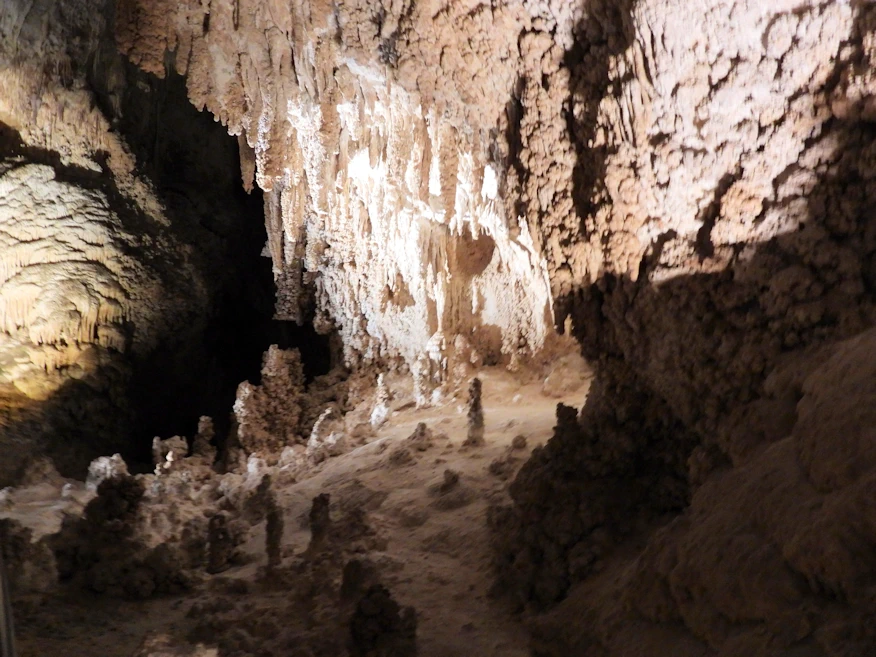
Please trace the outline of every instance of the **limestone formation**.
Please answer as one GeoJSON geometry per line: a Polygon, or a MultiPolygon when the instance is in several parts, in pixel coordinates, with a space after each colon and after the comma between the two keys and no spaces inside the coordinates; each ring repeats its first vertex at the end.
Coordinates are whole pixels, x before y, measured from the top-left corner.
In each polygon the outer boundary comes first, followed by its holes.
{"type": "Polygon", "coordinates": [[[116,454],[111,457],[100,457],[91,463],[88,470],[88,477],[86,481],[87,487],[93,491],[97,491],[101,483],[106,480],[118,477],[125,477],[129,476],[127,465],[122,458],[120,454],[116,454]]]}
{"type": "Polygon", "coordinates": [[[258,453],[261,457],[276,460],[283,447],[299,441],[299,421],[302,411],[299,400],[304,384],[299,350],[282,350],[273,344],[264,355],[261,385],[255,386],[248,382],[240,383],[233,409],[237,422],[237,439],[247,454],[258,453]]]}
{"type": "Polygon", "coordinates": [[[268,504],[268,508],[266,514],[266,544],[267,566],[268,571],[274,571],[281,565],[282,559],[282,546],[284,527],[283,512],[276,499],[276,495],[272,492],[268,504]]]}
{"type": "Polygon", "coordinates": [[[377,379],[377,385],[375,395],[375,404],[370,416],[370,422],[373,428],[377,428],[385,422],[391,412],[389,406],[390,394],[385,382],[385,377],[384,373],[379,373],[377,379]]]}
{"type": "Polygon", "coordinates": [[[314,425],[306,446],[306,457],[313,463],[319,463],[332,456],[336,456],[347,450],[347,442],[343,427],[335,417],[335,411],[331,407],[324,410],[314,425]]]}
{"type": "Polygon", "coordinates": [[[329,511],[330,495],[322,492],[313,499],[311,509],[309,515],[309,524],[311,532],[311,537],[308,552],[313,553],[321,549],[326,540],[331,527],[331,520],[329,511]]]}
{"type": "Polygon", "coordinates": [[[492,475],[503,481],[508,480],[515,472],[519,464],[519,460],[514,454],[512,449],[508,449],[503,455],[493,460],[488,467],[488,472],[492,475]]]}
{"type": "Polygon", "coordinates": [[[368,588],[359,602],[350,621],[350,654],[356,657],[414,657],[418,654],[416,642],[416,611],[411,607],[401,608],[383,585],[375,584],[368,588]]]}
{"type": "Polygon", "coordinates": [[[34,540],[33,532],[14,520],[4,518],[0,523],[0,560],[5,568],[9,591],[4,591],[4,595],[8,593],[19,598],[36,593],[44,593],[58,587],[58,574],[54,556],[45,541],[34,540]]]}
{"type": "Polygon", "coordinates": [[[186,438],[178,436],[163,440],[159,437],[153,438],[153,460],[156,475],[169,472],[175,467],[179,467],[179,465],[188,454],[189,447],[186,438]]]}
{"type": "Polygon", "coordinates": [[[389,453],[385,460],[386,465],[391,468],[402,468],[416,463],[416,459],[410,447],[404,444],[400,444],[390,449],[389,453]]]}
{"type": "Polygon", "coordinates": [[[411,448],[421,452],[425,451],[431,448],[433,444],[433,438],[432,433],[425,423],[419,422],[415,430],[406,440],[406,442],[411,448]]]}
{"type": "Polygon", "coordinates": [[[179,642],[166,635],[148,636],[135,653],[135,657],[219,657],[218,649],[199,644],[193,647],[179,642]]]}
{"type": "Polygon", "coordinates": [[[465,446],[480,446],[484,444],[484,423],[483,410],[481,398],[481,381],[477,378],[473,378],[469,386],[469,392],[467,418],[467,437],[463,444],[465,446]]]}
{"type": "Polygon", "coordinates": [[[429,381],[430,374],[428,357],[424,355],[420,355],[411,366],[411,372],[413,380],[413,391],[415,403],[417,408],[426,408],[429,404],[431,395],[429,381]]]}
{"type": "Polygon", "coordinates": [[[11,483],[17,465],[33,454],[49,454],[63,475],[83,477],[91,459],[127,449],[128,443],[180,432],[173,425],[180,413],[217,411],[210,408],[184,409],[185,405],[210,394],[227,373],[208,353],[215,345],[206,335],[208,320],[225,314],[225,284],[240,285],[239,268],[227,255],[241,255],[241,238],[250,228],[236,172],[236,145],[212,137],[225,135],[220,125],[199,121],[198,112],[186,104],[183,80],[156,80],[137,70],[118,53],[113,35],[115,0],[73,0],[37,5],[24,0],[8,0],[0,17],[0,317],[0,441],[4,458],[0,460],[0,485],[11,483]]]}
{"type": "MultiPolygon", "coordinates": [[[[153,74],[165,75],[165,50],[176,51],[175,67],[187,76],[191,102],[213,113],[239,139],[245,186],[257,185],[269,192],[266,207],[269,247],[278,288],[278,315],[299,320],[308,282],[315,288],[318,327],[340,331],[348,364],[395,356],[413,365],[433,335],[471,334],[482,350],[496,360],[520,347],[539,349],[550,330],[551,296],[535,223],[521,216],[506,194],[520,185],[510,157],[516,146],[495,136],[517,130],[517,116],[505,110],[525,74],[524,54],[538,67],[541,53],[522,53],[518,36],[536,26],[542,42],[556,29],[559,43],[570,45],[572,11],[558,8],[558,15],[536,2],[498,8],[452,3],[436,15],[425,3],[412,3],[408,12],[388,2],[274,10],[256,2],[240,13],[233,6],[127,0],[116,18],[119,46],[133,61],[153,74]],[[262,33],[276,29],[271,40],[230,38],[226,35],[262,33]],[[226,65],[240,58],[252,64],[235,71],[226,65]],[[269,75],[260,63],[273,62],[269,75]]],[[[544,57],[549,70],[562,60],[562,45],[544,57]]],[[[570,166],[572,152],[560,152],[561,166],[570,166]]],[[[558,102],[555,117],[564,126],[558,102]]],[[[568,200],[558,213],[571,209],[568,200]]]]}
{"type": "Polygon", "coordinates": [[[192,455],[203,458],[208,464],[212,465],[216,458],[217,450],[214,445],[215,431],[212,419],[208,416],[201,416],[199,419],[197,432],[192,443],[192,455]]]}
{"type": "MultiPolygon", "coordinates": [[[[372,464],[355,475],[404,481],[426,466],[448,473],[427,485],[392,491],[399,522],[437,551],[449,547],[453,515],[483,521],[473,481],[487,480],[498,585],[526,615],[533,655],[866,655],[876,653],[873,610],[874,474],[871,404],[876,303],[876,147],[876,6],[865,1],[485,0],[304,2],[168,0],[6,0],[0,13],[0,485],[10,485],[32,455],[51,455],[62,475],[82,475],[97,454],[125,453],[148,462],[148,437],[191,430],[149,431],[145,442],[129,440],[143,420],[187,424],[209,412],[217,427],[200,426],[188,460],[179,445],[156,444],[160,475],[130,475],[120,456],[94,461],[83,496],[98,494],[50,540],[59,576],[98,592],[139,598],[185,588],[200,571],[227,567],[236,521],[249,527],[268,519],[268,563],[279,573],[281,518],[268,488],[278,465],[288,481],[325,476],[303,499],[337,484],[326,473],[357,425],[380,432],[361,452],[372,464]],[[265,300],[279,318],[332,336],[331,374],[316,376],[298,350],[269,348],[260,380],[240,384],[226,441],[226,408],[205,408],[205,396],[176,400],[181,389],[220,388],[219,355],[293,342],[285,326],[249,345],[249,292],[232,245],[263,219],[276,298],[265,300]],[[503,406],[500,376],[509,377],[558,401],[554,434],[543,446],[544,427],[522,427],[535,449],[524,464],[526,440],[486,446],[480,379],[470,381],[468,415],[464,478],[433,455],[424,423],[407,442],[396,424],[438,414],[476,369],[490,376],[490,399],[503,406]],[[412,409],[392,408],[383,372],[412,389],[412,409]],[[367,399],[345,380],[375,381],[376,399],[367,399]],[[223,449],[227,475],[213,473],[211,443],[223,449]],[[206,327],[215,320],[234,336],[224,340],[206,327]],[[584,355],[566,353],[573,337],[584,355]]],[[[342,559],[310,559],[328,541],[339,553],[382,540],[360,506],[331,529],[328,492],[313,500],[309,557],[297,562],[295,613],[308,622],[285,635],[257,603],[214,600],[197,630],[223,634],[219,653],[340,654],[347,628],[353,654],[414,654],[414,622],[379,585],[366,588],[352,619],[313,602],[335,594],[342,559]]],[[[3,513],[12,513],[28,497],[4,488],[3,513]]],[[[173,642],[155,639],[140,652],[176,651],[173,642]]]]}
{"type": "Polygon", "coordinates": [[[216,574],[228,569],[233,555],[234,545],[228,526],[228,522],[226,513],[219,512],[214,514],[210,519],[208,525],[208,554],[207,573],[216,574]]]}
{"type": "Polygon", "coordinates": [[[377,575],[373,564],[357,559],[352,559],[345,564],[343,569],[342,580],[340,591],[340,596],[343,603],[354,601],[358,603],[362,598],[367,589],[378,582],[374,581],[377,575]]]}

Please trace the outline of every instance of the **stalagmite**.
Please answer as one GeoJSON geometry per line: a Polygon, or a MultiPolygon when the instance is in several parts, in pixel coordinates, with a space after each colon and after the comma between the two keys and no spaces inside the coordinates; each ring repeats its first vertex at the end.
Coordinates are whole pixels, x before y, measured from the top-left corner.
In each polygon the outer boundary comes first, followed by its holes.
{"type": "Polygon", "coordinates": [[[331,527],[331,521],[329,511],[330,495],[326,493],[322,493],[313,498],[311,509],[309,515],[309,524],[311,532],[311,538],[307,551],[311,554],[318,552],[322,547],[326,540],[331,527]]]}
{"type": "Polygon", "coordinates": [[[227,526],[228,520],[226,514],[222,512],[218,512],[211,517],[208,524],[208,535],[207,539],[208,551],[208,557],[207,572],[213,574],[221,573],[229,568],[233,550],[233,542],[227,526]]]}
{"type": "Polygon", "coordinates": [[[94,460],[89,466],[86,484],[89,490],[96,491],[102,482],[109,479],[128,476],[129,473],[127,465],[119,453],[109,457],[100,457],[94,460]]]}
{"type": "Polygon", "coordinates": [[[482,386],[479,378],[473,378],[470,383],[468,397],[467,426],[467,437],[463,444],[465,446],[482,446],[484,443],[484,420],[481,393],[482,386]]]}
{"type": "Polygon", "coordinates": [[[415,359],[411,367],[411,373],[413,380],[413,391],[415,402],[417,408],[424,408],[429,405],[430,391],[429,381],[430,371],[428,357],[424,354],[415,359]]]}
{"type": "Polygon", "coordinates": [[[213,421],[209,416],[200,416],[198,424],[197,432],[192,444],[192,455],[205,458],[211,465],[216,458],[217,450],[213,443],[215,436],[215,431],[213,421]]]}
{"type": "Polygon", "coordinates": [[[375,404],[370,416],[370,422],[373,428],[378,428],[385,422],[389,415],[390,411],[389,406],[390,394],[385,382],[384,373],[379,373],[377,379],[377,386],[375,394],[375,404]]]}

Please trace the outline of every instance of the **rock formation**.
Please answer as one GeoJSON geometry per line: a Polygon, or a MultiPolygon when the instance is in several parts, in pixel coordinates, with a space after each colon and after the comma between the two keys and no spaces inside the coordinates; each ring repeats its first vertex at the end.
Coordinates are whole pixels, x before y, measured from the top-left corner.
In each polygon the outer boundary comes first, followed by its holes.
{"type": "Polygon", "coordinates": [[[158,76],[165,75],[165,51],[175,52],[174,67],[187,78],[191,102],[215,115],[239,140],[244,182],[269,191],[265,204],[271,254],[278,288],[278,314],[299,319],[311,285],[316,298],[318,326],[335,326],[342,338],[348,364],[397,357],[412,365],[435,335],[470,334],[480,350],[495,359],[521,348],[540,349],[550,329],[551,296],[535,230],[511,200],[520,184],[509,160],[511,146],[498,136],[516,129],[517,116],[505,106],[519,91],[522,61],[517,37],[537,23],[545,37],[551,28],[542,16],[551,12],[540,6],[493,9],[486,5],[451,4],[437,15],[424,3],[411,3],[407,11],[386,2],[275,8],[255,1],[212,7],[191,3],[126,0],[118,5],[117,32],[119,47],[135,64],[158,76]],[[267,33],[270,39],[249,39],[247,35],[267,33]]]}
{"type": "Polygon", "coordinates": [[[256,386],[244,381],[238,388],[234,411],[238,426],[237,435],[239,443],[247,454],[257,453],[265,457],[278,455],[284,446],[300,441],[299,420],[302,411],[298,400],[304,385],[300,355],[297,350],[283,351],[273,344],[265,354],[262,369],[262,385],[256,386]]]}
{"type": "Polygon", "coordinates": [[[389,407],[390,395],[385,382],[384,373],[379,373],[377,379],[377,383],[375,395],[375,403],[370,415],[370,422],[373,428],[377,428],[385,422],[391,411],[389,407]]]}
{"type": "Polygon", "coordinates": [[[208,557],[207,572],[211,574],[221,573],[229,568],[233,552],[233,541],[227,526],[227,517],[225,513],[220,512],[215,514],[209,519],[208,530],[208,557]]]}
{"type": "Polygon", "coordinates": [[[268,507],[266,514],[266,544],[267,566],[269,572],[275,570],[281,565],[282,557],[282,545],[284,529],[284,524],[282,508],[278,504],[276,497],[273,492],[269,498],[268,507]]]}
{"type": "Polygon", "coordinates": [[[384,586],[376,584],[368,588],[359,602],[350,623],[351,642],[349,653],[355,657],[414,657],[418,654],[416,644],[416,616],[414,608],[401,609],[384,586]]]}
{"type": "Polygon", "coordinates": [[[313,552],[318,551],[324,543],[331,528],[331,520],[329,510],[330,494],[322,493],[314,497],[309,515],[309,524],[311,532],[311,537],[308,551],[313,552]]]}
{"type": "Polygon", "coordinates": [[[469,446],[481,446],[484,442],[484,420],[481,396],[482,385],[480,379],[474,378],[470,381],[468,397],[467,426],[467,437],[464,445],[469,446]]]}
{"type": "MultiPolygon", "coordinates": [[[[217,418],[193,443],[193,461],[176,467],[178,447],[157,442],[161,476],[129,474],[120,457],[94,462],[85,517],[68,521],[54,550],[60,573],[99,591],[143,596],[174,589],[207,559],[214,574],[230,564],[230,544],[244,537],[226,527],[224,512],[252,527],[268,518],[269,564],[281,572],[279,514],[264,484],[276,463],[307,475],[350,448],[401,481],[433,456],[423,416],[441,411],[459,383],[497,365],[558,401],[553,437],[521,464],[512,448],[480,468],[495,487],[490,513],[499,591],[532,614],[533,654],[858,655],[874,653],[871,558],[876,529],[869,506],[876,470],[870,418],[876,296],[876,134],[876,7],[863,1],[520,0],[511,4],[478,0],[309,2],[158,0],[6,0],[0,25],[0,485],[11,483],[31,455],[51,455],[62,474],[83,474],[94,456],[130,450],[138,418],[173,414],[178,391],[218,385],[218,355],[238,351],[238,341],[210,338],[209,319],[223,305],[226,325],[251,294],[223,292],[248,270],[228,266],[252,203],[238,196],[240,184],[262,201],[276,317],[335,335],[331,374],[304,376],[309,344],[266,350],[261,376],[238,386],[234,432],[225,440],[226,407],[190,409],[217,418]],[[385,374],[416,415],[397,437],[385,374]],[[343,441],[348,426],[369,426],[383,434],[376,446],[343,441]],[[571,333],[588,364],[564,352],[556,332],[571,333]],[[190,104],[221,125],[171,117],[190,104]],[[213,473],[210,441],[225,452],[229,474],[213,473]],[[378,370],[376,395],[345,382],[348,375],[372,383],[378,370]],[[192,502],[176,517],[173,495],[192,502]]],[[[374,585],[351,621],[354,651],[380,654],[382,635],[413,637],[412,627],[385,590],[374,585]]],[[[472,487],[451,468],[423,494],[429,509],[445,513],[476,506],[472,487]]],[[[480,377],[471,379],[466,443],[485,449],[480,377]]],[[[311,557],[329,539],[328,492],[313,501],[311,557]]],[[[316,589],[329,578],[314,558],[298,573],[316,589]]],[[[250,634],[226,639],[241,652],[259,642],[250,634]]],[[[348,523],[365,536],[365,510],[348,523]]],[[[264,624],[276,646],[289,638],[264,624]]],[[[441,548],[450,531],[426,542],[441,548]]]]}

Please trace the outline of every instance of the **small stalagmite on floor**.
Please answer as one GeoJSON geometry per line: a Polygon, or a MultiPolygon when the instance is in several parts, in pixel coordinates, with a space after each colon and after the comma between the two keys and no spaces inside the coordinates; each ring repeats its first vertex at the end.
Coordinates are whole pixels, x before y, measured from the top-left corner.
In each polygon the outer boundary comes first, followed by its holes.
{"type": "Polygon", "coordinates": [[[484,420],[481,396],[482,390],[482,384],[479,378],[473,378],[469,387],[468,412],[468,431],[467,438],[463,444],[465,446],[482,446],[484,443],[484,420]]]}

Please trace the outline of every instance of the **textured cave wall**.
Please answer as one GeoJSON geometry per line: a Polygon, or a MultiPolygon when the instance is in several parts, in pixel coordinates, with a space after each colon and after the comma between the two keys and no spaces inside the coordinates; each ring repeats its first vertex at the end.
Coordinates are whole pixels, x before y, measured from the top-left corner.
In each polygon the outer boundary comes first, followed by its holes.
{"type": "Polygon", "coordinates": [[[622,3],[587,2],[574,27],[575,44],[567,53],[569,139],[578,155],[571,180],[576,217],[541,222],[559,319],[567,316],[599,375],[582,413],[561,409],[554,439],[526,465],[512,488],[514,508],[495,513],[501,570],[522,603],[545,607],[572,596],[536,630],[535,654],[629,654],[644,647],[675,645],[676,654],[853,655],[874,651],[871,614],[872,578],[865,554],[876,538],[867,512],[857,520],[840,509],[859,509],[873,476],[866,380],[872,359],[868,337],[825,348],[874,324],[873,258],[876,247],[872,63],[874,15],[869,3],[693,3],[646,1],[622,3]],[[652,530],[679,513],[666,530],[652,530]]]}
{"type": "MultiPolygon", "coordinates": [[[[163,76],[167,52],[172,52],[175,68],[186,76],[192,103],[212,113],[240,138],[244,183],[265,189],[269,243],[279,289],[277,310],[281,316],[298,319],[314,299],[317,328],[336,327],[343,339],[348,363],[431,359],[434,378],[441,380],[456,335],[462,335],[487,361],[515,358],[542,347],[553,326],[546,267],[534,229],[517,211],[514,200],[521,183],[509,162],[509,139],[520,116],[514,99],[529,64],[541,78],[541,60],[520,56],[530,40],[520,38],[540,22],[547,8],[466,3],[270,3],[250,1],[218,4],[126,1],[119,3],[117,33],[121,50],[147,71],[163,76]]],[[[460,342],[463,358],[469,358],[468,346],[460,342]]]]}
{"type": "Polygon", "coordinates": [[[816,195],[830,202],[830,180],[856,174],[854,158],[838,161],[846,142],[858,143],[856,118],[867,109],[867,63],[861,61],[862,36],[853,37],[857,4],[781,1],[768,7],[739,1],[694,8],[687,2],[485,2],[307,3],[290,7],[244,0],[226,5],[125,0],[118,4],[118,46],[138,65],[160,77],[169,61],[187,77],[189,97],[239,136],[245,184],[267,189],[266,212],[281,315],[298,319],[314,292],[319,326],[337,325],[351,361],[401,355],[409,364],[426,351],[439,362],[458,333],[488,351],[541,347],[552,324],[551,299],[559,299],[559,317],[569,314],[591,356],[612,351],[630,361],[688,422],[696,424],[750,394],[775,352],[826,336],[833,325],[848,333],[870,321],[860,303],[863,281],[851,262],[866,259],[867,243],[847,244],[848,220],[832,220],[838,240],[816,216],[834,212],[809,206],[816,195]],[[657,289],[699,307],[679,318],[678,308],[649,297],[657,289]],[[668,291],[699,277],[711,291],[691,295],[668,291]],[[712,311],[710,339],[687,341],[712,311]],[[724,340],[722,332],[739,334],[757,323],[757,336],[724,340]],[[798,264],[821,272],[813,282],[792,268],[798,264]],[[670,332],[657,328],[653,314],[663,311],[670,332]],[[762,290],[774,266],[787,271],[762,290]],[[850,61],[862,70],[842,77],[850,61]],[[717,289],[723,275],[733,290],[717,289]],[[806,305],[816,296],[835,300],[806,305]],[[768,348],[764,331],[777,336],[768,348]]]}
{"type": "Polygon", "coordinates": [[[2,434],[4,452],[0,470],[7,481],[32,453],[47,453],[57,458],[65,472],[83,468],[97,452],[124,449],[130,410],[123,393],[131,371],[121,354],[145,352],[156,346],[149,341],[160,334],[169,312],[181,309],[159,300],[171,296],[156,269],[140,262],[133,254],[155,243],[132,226],[130,209],[118,205],[118,194],[102,182],[98,173],[71,167],[53,167],[36,154],[38,164],[24,155],[5,160],[0,167],[0,232],[2,236],[3,270],[0,279],[0,312],[2,319],[0,388],[3,397],[2,434]]]}
{"type": "Polygon", "coordinates": [[[0,239],[3,251],[0,269],[0,435],[4,452],[0,462],[0,481],[8,482],[32,453],[50,453],[65,474],[82,474],[91,458],[116,451],[149,461],[151,437],[193,430],[199,414],[216,415],[219,429],[226,425],[238,382],[257,373],[262,349],[272,342],[289,341],[269,320],[273,304],[268,259],[257,256],[265,244],[261,196],[245,193],[240,184],[238,146],[210,116],[199,113],[187,103],[184,81],[177,76],[159,79],[135,68],[118,53],[113,36],[114,4],[100,1],[51,3],[5,2],[0,21],[0,239]],[[266,263],[263,281],[252,260],[266,263]]]}
{"type": "Polygon", "coordinates": [[[86,81],[87,62],[106,34],[103,7],[93,3],[9,3],[0,16],[0,114],[3,194],[0,203],[2,243],[2,314],[0,388],[2,394],[0,480],[7,484],[33,453],[49,453],[66,474],[81,473],[94,455],[123,449],[130,433],[133,410],[124,392],[131,379],[130,357],[143,356],[156,348],[162,335],[173,332],[203,298],[203,283],[167,230],[169,222],[151,185],[137,175],[135,158],[98,108],[86,81]]]}
{"type": "MultiPolygon", "coordinates": [[[[599,271],[580,274],[560,293],[589,352],[619,356],[630,362],[686,423],[711,431],[720,415],[757,394],[765,373],[782,352],[856,331],[872,322],[870,263],[874,247],[868,212],[872,161],[871,128],[857,117],[846,88],[851,63],[867,68],[859,12],[869,11],[850,4],[774,3],[767,12],[758,3],[731,3],[693,12],[686,3],[639,2],[601,14],[597,2],[580,26],[582,42],[589,30],[614,31],[628,45],[621,56],[593,47],[581,50],[573,79],[572,114],[589,120],[576,123],[579,153],[580,205],[588,209],[581,227],[591,246],[574,245],[582,253],[601,253],[599,271]],[[586,79],[602,58],[607,60],[602,88],[586,79]]],[[[574,271],[577,260],[573,252],[568,258],[574,271]]]]}

